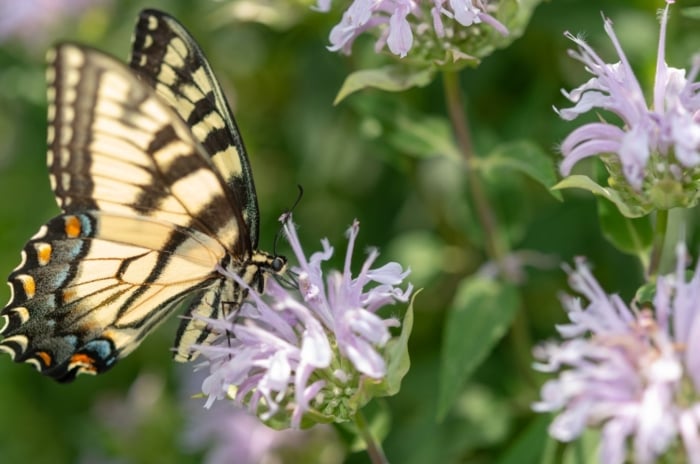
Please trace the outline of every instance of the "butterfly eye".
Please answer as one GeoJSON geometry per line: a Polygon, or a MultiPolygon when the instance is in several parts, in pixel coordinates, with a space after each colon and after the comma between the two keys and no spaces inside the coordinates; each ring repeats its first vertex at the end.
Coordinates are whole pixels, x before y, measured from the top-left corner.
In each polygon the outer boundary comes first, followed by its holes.
{"type": "Polygon", "coordinates": [[[270,268],[276,273],[280,273],[285,267],[287,262],[285,257],[277,256],[272,259],[272,260],[270,264],[270,268]]]}

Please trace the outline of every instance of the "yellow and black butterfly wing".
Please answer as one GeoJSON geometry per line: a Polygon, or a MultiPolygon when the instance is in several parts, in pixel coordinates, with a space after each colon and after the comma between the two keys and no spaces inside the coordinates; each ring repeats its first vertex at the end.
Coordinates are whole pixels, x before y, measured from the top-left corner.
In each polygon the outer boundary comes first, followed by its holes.
{"type": "Polygon", "coordinates": [[[24,247],[22,263],[10,274],[11,299],[0,314],[5,321],[0,348],[10,353],[16,361],[28,362],[59,381],[71,380],[79,373],[100,373],[133,349],[180,302],[192,294],[197,308],[211,291],[234,293],[232,284],[223,284],[215,266],[228,266],[231,259],[246,263],[252,254],[241,213],[234,198],[196,138],[174,111],[127,67],[107,55],[85,47],[63,43],[49,55],[49,108],[48,161],[52,186],[63,214],[48,222],[24,247]]]}
{"type": "Polygon", "coordinates": [[[86,47],[64,44],[49,54],[48,83],[48,160],[50,180],[60,208],[67,213],[95,209],[116,213],[141,215],[169,221],[177,225],[192,228],[216,238],[235,256],[245,259],[252,250],[237,200],[214,169],[211,161],[188,127],[167,104],[125,66],[110,56],[86,47]]]}
{"type": "Polygon", "coordinates": [[[257,249],[259,229],[259,212],[252,172],[242,138],[223,92],[203,52],[187,30],[175,18],[156,10],[146,9],[140,13],[134,33],[130,65],[179,115],[187,124],[212,160],[214,165],[241,207],[244,221],[247,227],[252,249],[257,249]]]}
{"type": "Polygon", "coordinates": [[[212,270],[226,254],[221,244],[202,233],[167,222],[140,217],[94,211],[60,215],[48,222],[24,247],[22,263],[10,274],[11,300],[1,313],[5,322],[0,349],[10,353],[15,361],[33,364],[39,371],[60,381],[70,381],[79,373],[100,373],[128,354],[184,299],[189,297],[200,298],[221,280],[212,275],[212,270]]]}
{"type": "MultiPolygon", "coordinates": [[[[254,253],[266,260],[266,255],[257,251],[259,224],[259,212],[252,172],[242,138],[221,87],[200,47],[185,28],[177,20],[163,12],[147,9],[140,12],[134,32],[130,65],[141,79],[152,87],[183,119],[211,159],[220,176],[224,179],[241,210],[247,233],[240,233],[249,239],[254,253]]],[[[227,312],[234,311],[244,296],[236,285],[227,292],[213,292],[187,310],[175,340],[176,360],[183,361],[192,359],[192,353],[187,347],[194,343],[206,343],[213,338],[201,318],[215,318],[224,306],[228,308],[227,312]],[[223,301],[222,295],[230,295],[223,301]]]]}

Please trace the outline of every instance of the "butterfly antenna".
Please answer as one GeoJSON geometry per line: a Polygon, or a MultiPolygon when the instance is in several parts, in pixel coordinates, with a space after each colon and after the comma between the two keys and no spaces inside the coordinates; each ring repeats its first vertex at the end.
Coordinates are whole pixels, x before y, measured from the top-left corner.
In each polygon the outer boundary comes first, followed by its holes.
{"type": "Polygon", "coordinates": [[[282,215],[282,224],[279,229],[275,237],[273,245],[273,255],[277,256],[277,245],[279,240],[281,236],[285,225],[291,220],[291,216],[293,211],[297,206],[300,202],[303,195],[303,188],[299,183],[297,185],[299,192],[297,197],[291,208],[288,208],[282,215]]]}

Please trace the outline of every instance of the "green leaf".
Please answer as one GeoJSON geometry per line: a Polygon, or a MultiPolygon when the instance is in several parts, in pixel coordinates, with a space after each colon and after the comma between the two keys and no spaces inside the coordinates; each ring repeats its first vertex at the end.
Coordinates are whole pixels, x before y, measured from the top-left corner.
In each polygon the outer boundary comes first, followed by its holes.
{"type": "Polygon", "coordinates": [[[682,15],[688,18],[695,19],[700,19],[700,7],[696,6],[692,7],[681,8],[681,15],[682,15]]]}
{"type": "Polygon", "coordinates": [[[376,88],[382,90],[396,92],[408,89],[414,87],[423,87],[429,84],[432,80],[434,76],[434,69],[424,67],[416,69],[404,66],[396,65],[390,65],[380,68],[356,71],[350,74],[345,80],[334,101],[335,106],[349,95],[357,91],[367,88],[376,88]]]}
{"type": "Polygon", "coordinates": [[[450,263],[460,260],[459,256],[455,257],[453,250],[443,241],[438,238],[432,231],[424,230],[409,230],[396,235],[386,247],[386,255],[393,261],[402,263],[411,268],[411,281],[415,287],[423,287],[427,285],[434,279],[442,275],[445,271],[446,259],[450,263]]]}
{"type": "Polygon", "coordinates": [[[551,189],[558,190],[572,188],[577,188],[587,190],[595,195],[605,199],[613,203],[623,215],[629,218],[636,218],[649,214],[648,210],[638,205],[626,203],[616,190],[605,188],[598,184],[589,177],[582,175],[572,175],[563,179],[551,189]]]}
{"type": "MultiPolygon", "coordinates": [[[[381,442],[386,436],[390,428],[391,417],[390,412],[385,402],[369,401],[375,397],[395,395],[400,389],[401,383],[410,368],[410,360],[408,350],[408,342],[413,326],[413,304],[420,290],[413,294],[402,323],[401,333],[398,337],[389,341],[385,349],[387,364],[387,373],[384,381],[377,383],[369,379],[363,383],[351,400],[349,405],[353,413],[363,407],[363,413],[367,418],[372,435],[381,442]]],[[[354,451],[364,450],[366,445],[359,435],[354,423],[347,422],[343,426],[348,430],[352,431],[355,436],[350,449],[354,451]]]]}
{"type": "Polygon", "coordinates": [[[502,0],[498,3],[499,17],[503,18],[505,23],[509,30],[509,35],[504,40],[509,38],[512,41],[521,36],[527,28],[531,17],[535,9],[543,0],[502,0]]]}
{"type": "Polygon", "coordinates": [[[413,304],[417,295],[421,291],[415,291],[412,297],[403,320],[400,335],[387,343],[385,350],[387,369],[385,378],[380,382],[370,378],[364,378],[360,387],[349,401],[348,406],[353,413],[363,407],[372,399],[376,397],[395,395],[400,389],[402,380],[410,368],[410,359],[408,349],[408,342],[413,326],[413,304]]]}
{"type": "Polygon", "coordinates": [[[545,451],[545,446],[547,442],[547,430],[548,426],[551,421],[551,416],[544,414],[540,414],[533,419],[499,458],[496,464],[526,464],[530,463],[535,464],[542,463],[542,459],[545,451]]]}
{"type": "Polygon", "coordinates": [[[507,398],[497,394],[491,389],[483,385],[473,383],[460,390],[458,397],[450,411],[449,418],[443,422],[443,426],[449,426],[449,424],[463,423],[467,427],[471,428],[467,436],[453,435],[454,439],[459,442],[449,447],[457,454],[462,454],[467,450],[475,450],[502,443],[507,439],[511,432],[515,414],[507,398]]]}
{"type": "Polygon", "coordinates": [[[643,306],[649,304],[653,304],[654,299],[656,295],[656,282],[650,282],[646,283],[636,290],[634,299],[638,306],[643,306]]]}
{"type": "Polygon", "coordinates": [[[554,161],[540,147],[529,141],[517,141],[497,146],[483,161],[483,165],[488,169],[507,168],[521,172],[548,189],[553,196],[558,200],[562,201],[562,196],[560,192],[551,188],[556,183],[557,177],[554,161]]]}
{"type": "Polygon", "coordinates": [[[433,356],[414,356],[415,360],[402,388],[401,393],[390,400],[393,414],[391,432],[385,443],[385,449],[392,463],[411,464],[473,462],[474,455],[502,445],[508,438],[512,430],[520,424],[521,413],[514,410],[511,396],[493,390],[493,386],[471,383],[461,391],[455,405],[442,423],[435,423],[437,396],[433,394],[440,369],[433,356]]]}
{"type": "Polygon", "coordinates": [[[651,247],[653,239],[653,224],[649,215],[637,218],[624,217],[614,205],[607,201],[598,200],[598,213],[602,232],[605,237],[609,241],[617,248],[623,252],[637,256],[643,256],[646,252],[651,247]]]}
{"type": "Polygon", "coordinates": [[[402,323],[402,328],[401,333],[398,338],[393,339],[388,342],[386,347],[387,367],[386,383],[387,383],[385,395],[390,396],[396,394],[400,388],[402,380],[407,373],[410,367],[410,359],[408,349],[408,342],[413,326],[413,306],[415,299],[421,290],[417,290],[413,294],[402,323]]]}
{"type": "Polygon", "coordinates": [[[461,160],[460,152],[455,143],[452,128],[448,120],[444,117],[417,115],[406,116],[403,112],[395,116],[396,130],[390,135],[389,140],[398,151],[422,158],[428,158],[438,156],[443,156],[455,160],[461,160]]]}
{"type": "Polygon", "coordinates": [[[519,304],[517,292],[514,286],[482,277],[476,276],[463,280],[446,320],[443,340],[437,415],[439,420],[442,420],[457,398],[464,383],[477,366],[484,360],[509,327],[519,304]]]}
{"type": "Polygon", "coordinates": [[[556,441],[552,438],[547,439],[545,452],[541,462],[543,464],[597,464],[601,462],[600,457],[600,445],[601,441],[600,430],[597,429],[587,428],[579,438],[575,441],[565,443],[556,441]]]}

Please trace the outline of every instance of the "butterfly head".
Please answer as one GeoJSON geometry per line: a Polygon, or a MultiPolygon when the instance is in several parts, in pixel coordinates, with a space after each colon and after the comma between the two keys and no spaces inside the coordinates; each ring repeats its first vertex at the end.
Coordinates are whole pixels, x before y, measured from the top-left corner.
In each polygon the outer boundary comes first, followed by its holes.
{"type": "Polygon", "coordinates": [[[262,251],[256,251],[251,258],[248,269],[254,270],[254,274],[250,280],[251,286],[256,289],[259,293],[263,293],[266,280],[269,275],[278,276],[284,276],[287,270],[287,261],[286,257],[272,254],[262,251]]]}
{"type": "Polygon", "coordinates": [[[284,275],[287,270],[287,261],[286,257],[261,251],[257,251],[251,259],[252,263],[258,267],[263,274],[284,275]]]}

